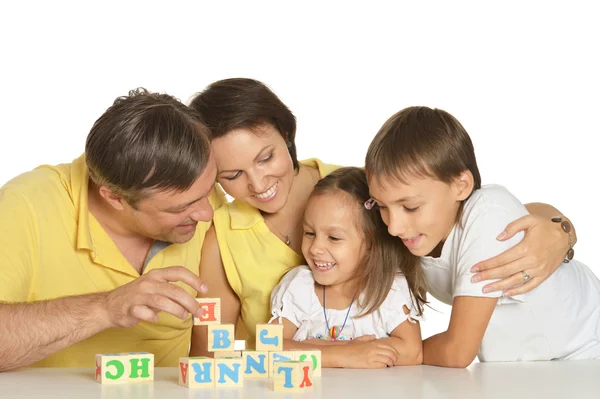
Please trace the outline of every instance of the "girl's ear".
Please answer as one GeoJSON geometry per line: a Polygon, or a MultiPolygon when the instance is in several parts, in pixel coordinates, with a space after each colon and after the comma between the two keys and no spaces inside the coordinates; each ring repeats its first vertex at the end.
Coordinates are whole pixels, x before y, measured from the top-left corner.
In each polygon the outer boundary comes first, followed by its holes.
{"type": "Polygon", "coordinates": [[[457,201],[462,201],[468,198],[472,192],[474,188],[474,179],[472,173],[468,170],[464,170],[460,175],[455,178],[453,184],[456,196],[457,201]]]}

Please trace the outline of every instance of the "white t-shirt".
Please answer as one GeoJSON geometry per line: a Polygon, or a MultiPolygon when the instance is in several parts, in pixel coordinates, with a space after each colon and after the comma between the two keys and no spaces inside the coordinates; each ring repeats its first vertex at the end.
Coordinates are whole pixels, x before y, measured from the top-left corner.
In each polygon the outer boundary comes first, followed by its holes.
{"type": "Polygon", "coordinates": [[[471,267],[480,261],[496,256],[519,242],[524,237],[522,232],[507,241],[497,241],[496,236],[512,221],[527,214],[525,207],[509,192],[503,186],[489,185],[475,191],[465,203],[461,219],[454,227],[444,244],[440,258],[422,257],[422,264],[430,293],[440,301],[451,305],[455,296],[500,297],[484,336],[478,355],[480,361],[506,361],[587,359],[600,357],[600,281],[588,267],[575,260],[563,265],[545,281],[531,292],[513,297],[501,297],[502,292],[482,293],[482,287],[490,282],[471,283],[471,267]]]}
{"type": "Polygon", "coordinates": [[[350,340],[361,336],[374,334],[378,338],[386,338],[399,325],[408,319],[411,321],[420,319],[412,305],[410,293],[406,280],[403,276],[398,275],[393,282],[392,288],[380,308],[366,316],[354,317],[360,313],[355,301],[351,308],[345,326],[344,321],[349,310],[324,309],[315,292],[315,282],[310,268],[306,266],[298,266],[287,273],[273,291],[271,297],[272,321],[276,319],[285,318],[295,325],[298,329],[293,338],[296,342],[313,338],[324,339],[329,339],[327,323],[330,328],[334,326],[343,327],[339,340],[350,340]],[[402,304],[406,306],[410,311],[408,315],[404,313],[402,304]]]}

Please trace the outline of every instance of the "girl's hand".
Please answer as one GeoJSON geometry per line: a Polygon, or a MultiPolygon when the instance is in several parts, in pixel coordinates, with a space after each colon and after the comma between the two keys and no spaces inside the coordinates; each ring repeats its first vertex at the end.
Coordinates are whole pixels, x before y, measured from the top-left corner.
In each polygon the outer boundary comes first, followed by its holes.
{"type": "Polygon", "coordinates": [[[354,368],[367,369],[391,367],[394,366],[398,353],[391,345],[378,342],[378,340],[374,340],[366,342],[356,340],[349,341],[352,343],[343,347],[343,354],[342,367],[347,368],[354,368]]]}
{"type": "Polygon", "coordinates": [[[533,215],[527,215],[510,223],[497,239],[503,241],[510,238],[519,231],[526,231],[523,240],[513,247],[494,257],[474,265],[470,271],[479,272],[472,277],[473,282],[497,279],[501,280],[483,287],[484,292],[491,292],[501,290],[506,290],[503,296],[513,296],[531,291],[549,277],[562,263],[569,248],[568,234],[563,231],[559,223],[555,223],[546,218],[533,215]],[[530,277],[526,282],[525,273],[530,277]]]}

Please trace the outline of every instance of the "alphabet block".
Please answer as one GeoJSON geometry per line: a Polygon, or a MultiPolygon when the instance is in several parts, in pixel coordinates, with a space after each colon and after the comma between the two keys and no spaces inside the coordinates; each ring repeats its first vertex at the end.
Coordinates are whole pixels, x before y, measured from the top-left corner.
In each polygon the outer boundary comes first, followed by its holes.
{"type": "Polygon", "coordinates": [[[273,379],[273,389],[276,391],[292,391],[292,392],[308,390],[313,386],[312,377],[312,366],[309,362],[293,361],[276,362],[273,379]]]}
{"type": "Polygon", "coordinates": [[[267,379],[269,376],[269,353],[266,351],[243,351],[242,353],[244,369],[244,379],[267,379]]]}
{"type": "Polygon", "coordinates": [[[208,325],[208,352],[215,352],[234,351],[234,324],[218,324],[216,325],[208,325]]]}
{"type": "Polygon", "coordinates": [[[299,350],[294,350],[295,355],[293,360],[304,361],[311,363],[313,372],[312,377],[321,377],[321,350],[309,350],[305,351],[299,350]]]}
{"type": "Polygon", "coordinates": [[[120,355],[128,356],[129,370],[128,382],[137,382],[154,381],[154,354],[146,352],[125,352],[120,355]]]}
{"type": "Polygon", "coordinates": [[[221,324],[221,298],[196,298],[196,300],[200,305],[204,312],[201,317],[194,317],[194,325],[202,325],[221,324]]]}
{"type": "Polygon", "coordinates": [[[295,360],[295,351],[279,351],[277,352],[269,352],[269,360],[268,371],[269,377],[272,377],[275,369],[274,365],[278,362],[287,361],[291,361],[295,360]]]}
{"type": "Polygon", "coordinates": [[[211,388],[215,387],[215,363],[214,359],[206,357],[184,357],[179,359],[179,367],[178,371],[179,377],[179,385],[191,388],[211,388]]]}
{"type": "Polygon", "coordinates": [[[124,354],[97,354],[95,361],[96,365],[95,370],[95,380],[102,384],[128,383],[129,379],[130,369],[129,356],[124,354]]]}
{"type": "Polygon", "coordinates": [[[283,325],[279,324],[257,324],[256,329],[256,351],[281,351],[283,348],[283,325]]]}
{"type": "Polygon", "coordinates": [[[215,385],[218,389],[220,387],[239,386],[243,386],[243,381],[244,377],[243,370],[243,358],[219,358],[214,360],[215,364],[215,385]]]}

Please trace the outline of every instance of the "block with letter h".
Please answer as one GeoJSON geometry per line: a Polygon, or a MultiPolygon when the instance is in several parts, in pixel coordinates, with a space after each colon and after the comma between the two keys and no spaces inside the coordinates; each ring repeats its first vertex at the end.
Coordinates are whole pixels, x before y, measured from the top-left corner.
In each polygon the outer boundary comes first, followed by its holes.
{"type": "Polygon", "coordinates": [[[126,352],[128,353],[110,354],[97,354],[96,358],[95,377],[96,381],[102,384],[127,383],[150,381],[154,381],[154,355],[147,352],[126,352]]]}

